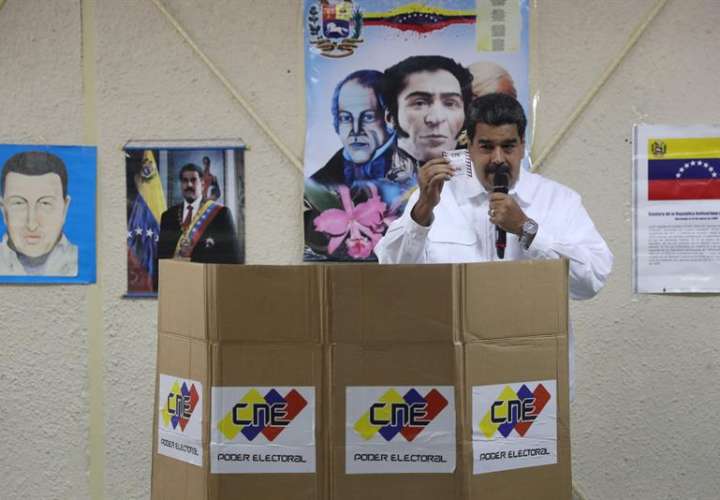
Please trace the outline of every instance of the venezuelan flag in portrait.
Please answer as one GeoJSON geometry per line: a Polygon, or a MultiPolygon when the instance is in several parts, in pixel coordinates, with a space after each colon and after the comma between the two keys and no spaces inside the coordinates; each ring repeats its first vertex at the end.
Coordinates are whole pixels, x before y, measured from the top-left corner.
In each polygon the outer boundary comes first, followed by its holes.
{"type": "Polygon", "coordinates": [[[441,30],[454,24],[476,24],[476,9],[454,10],[433,6],[428,6],[417,3],[410,3],[382,12],[369,12],[364,15],[364,21],[367,26],[382,26],[404,31],[413,31],[419,33],[426,33],[437,30],[441,30]]]}
{"type": "Polygon", "coordinates": [[[157,247],[160,231],[160,217],[167,207],[154,153],[150,150],[144,150],[142,154],[141,164],[139,170],[133,173],[132,182],[136,192],[128,218],[128,232],[127,236],[128,252],[128,293],[152,293],[156,291],[158,270],[157,265],[157,247]]]}
{"type": "Polygon", "coordinates": [[[720,137],[695,138],[648,139],[648,200],[653,201],[694,200],[711,200],[720,199],[720,137]]]}

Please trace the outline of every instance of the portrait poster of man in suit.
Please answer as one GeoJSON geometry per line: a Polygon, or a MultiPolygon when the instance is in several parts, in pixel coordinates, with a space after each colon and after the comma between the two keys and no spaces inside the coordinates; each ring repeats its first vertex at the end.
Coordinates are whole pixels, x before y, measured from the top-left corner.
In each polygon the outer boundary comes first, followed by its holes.
{"type": "Polygon", "coordinates": [[[213,143],[178,142],[150,143],[136,141],[126,144],[128,276],[128,296],[156,296],[160,259],[176,259],[205,263],[244,263],[244,147],[241,142],[228,141],[213,143]]]}
{"type": "Polygon", "coordinates": [[[94,283],[96,279],[95,213],[96,175],[96,149],[92,147],[68,146],[0,145],[0,283],[94,283]]]}

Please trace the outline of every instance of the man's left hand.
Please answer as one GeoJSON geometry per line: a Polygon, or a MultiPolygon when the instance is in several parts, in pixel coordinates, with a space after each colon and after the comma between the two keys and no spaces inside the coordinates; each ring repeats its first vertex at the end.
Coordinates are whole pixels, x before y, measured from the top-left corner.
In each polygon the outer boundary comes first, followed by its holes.
{"type": "Polygon", "coordinates": [[[490,222],[500,227],[509,233],[520,235],[522,231],[523,224],[528,218],[524,213],[517,203],[510,195],[503,193],[490,193],[489,211],[490,222]]]}

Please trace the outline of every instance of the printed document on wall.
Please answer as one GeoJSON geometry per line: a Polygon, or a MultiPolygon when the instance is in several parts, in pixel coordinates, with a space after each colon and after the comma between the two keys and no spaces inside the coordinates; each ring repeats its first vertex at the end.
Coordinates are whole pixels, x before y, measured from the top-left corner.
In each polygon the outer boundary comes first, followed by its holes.
{"type": "Polygon", "coordinates": [[[675,126],[642,124],[634,127],[634,155],[633,159],[634,193],[634,288],[636,293],[720,293],[720,125],[675,126]]]}

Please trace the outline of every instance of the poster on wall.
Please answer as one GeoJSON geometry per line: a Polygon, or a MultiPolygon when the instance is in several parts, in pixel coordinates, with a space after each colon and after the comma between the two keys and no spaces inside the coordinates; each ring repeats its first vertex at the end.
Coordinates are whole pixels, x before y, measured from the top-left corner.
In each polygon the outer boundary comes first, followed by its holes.
{"type": "Polygon", "coordinates": [[[96,147],[77,146],[0,145],[0,205],[2,216],[0,223],[0,283],[74,283],[87,284],[96,282],[96,147]]]}
{"type": "Polygon", "coordinates": [[[304,261],[376,261],[373,249],[391,222],[400,216],[416,182],[417,167],[463,145],[462,129],[466,105],[473,97],[498,91],[516,96],[529,116],[528,53],[528,4],[526,0],[427,0],[422,2],[395,0],[304,0],[307,131],[304,161],[304,215],[305,242],[304,261]]]}
{"type": "Polygon", "coordinates": [[[634,126],[633,182],[634,186],[634,289],[636,293],[720,293],[720,126],[673,126],[644,124],[634,126]]]}
{"type": "Polygon", "coordinates": [[[157,296],[159,259],[169,258],[208,263],[244,263],[244,144],[239,140],[199,141],[132,141],[125,145],[127,196],[127,297],[157,296]]]}

